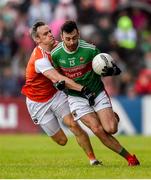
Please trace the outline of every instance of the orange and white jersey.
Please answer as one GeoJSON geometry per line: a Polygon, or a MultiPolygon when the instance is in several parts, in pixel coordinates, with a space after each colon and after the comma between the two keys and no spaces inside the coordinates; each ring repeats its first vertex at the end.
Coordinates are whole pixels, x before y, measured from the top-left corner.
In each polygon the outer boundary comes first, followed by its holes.
{"type": "Polygon", "coordinates": [[[52,65],[51,61],[51,57],[50,52],[48,52],[44,50],[39,46],[37,46],[33,51],[29,60],[26,70],[26,82],[22,89],[22,94],[23,94],[30,99],[36,102],[45,102],[52,98],[57,91],[50,80],[43,75],[43,71],[44,72],[47,70],[55,68],[52,65]]]}

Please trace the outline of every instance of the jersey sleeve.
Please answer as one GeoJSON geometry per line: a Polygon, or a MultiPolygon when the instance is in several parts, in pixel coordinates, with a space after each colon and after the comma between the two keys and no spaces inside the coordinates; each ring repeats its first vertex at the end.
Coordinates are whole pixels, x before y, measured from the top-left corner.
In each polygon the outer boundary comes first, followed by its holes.
{"type": "Polygon", "coordinates": [[[54,69],[54,68],[50,62],[47,58],[41,58],[43,59],[39,59],[35,61],[35,69],[37,73],[43,73],[48,70],[53,69],[54,69]]]}

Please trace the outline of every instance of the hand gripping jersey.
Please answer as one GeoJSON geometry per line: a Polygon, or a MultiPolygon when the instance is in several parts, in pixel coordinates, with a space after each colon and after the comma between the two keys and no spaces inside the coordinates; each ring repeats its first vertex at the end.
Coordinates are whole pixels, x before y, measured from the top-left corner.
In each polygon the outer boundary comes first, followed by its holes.
{"type": "MultiPolygon", "coordinates": [[[[54,67],[62,74],[74,80],[78,83],[85,86],[86,85],[92,91],[96,93],[97,96],[104,88],[103,82],[101,81],[101,77],[95,73],[92,69],[92,61],[95,56],[101,52],[93,45],[86,42],[82,40],[79,40],[77,49],[73,52],[70,52],[65,49],[63,42],[59,43],[51,52],[51,54],[53,62],[54,67]]],[[[79,96],[79,93],[73,90],[69,90],[69,95],[75,96],[79,96]]]]}
{"type": "Polygon", "coordinates": [[[41,47],[37,46],[33,51],[29,60],[26,70],[26,82],[22,89],[22,93],[30,99],[37,102],[45,102],[49,100],[57,91],[53,85],[51,81],[42,74],[45,70],[52,69],[53,69],[52,65],[51,64],[51,57],[49,52],[44,51],[41,47]]]}

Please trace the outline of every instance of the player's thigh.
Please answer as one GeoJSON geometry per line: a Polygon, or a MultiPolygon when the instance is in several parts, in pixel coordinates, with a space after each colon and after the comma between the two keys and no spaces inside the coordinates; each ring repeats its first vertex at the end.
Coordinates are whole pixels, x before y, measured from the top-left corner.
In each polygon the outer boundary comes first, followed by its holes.
{"type": "Polygon", "coordinates": [[[116,117],[115,119],[115,115],[112,109],[112,107],[111,103],[110,98],[107,93],[106,91],[102,91],[97,97],[95,100],[95,104],[97,105],[94,106],[95,112],[96,112],[103,127],[106,132],[113,134],[117,132],[118,122],[116,117]]]}
{"type": "Polygon", "coordinates": [[[106,91],[102,91],[95,99],[95,105],[93,106],[96,113],[97,112],[100,110],[107,108],[111,108],[112,106],[110,99],[110,98],[107,93],[106,91]]]}
{"type": "Polygon", "coordinates": [[[112,134],[116,133],[118,129],[118,122],[117,118],[116,118],[114,113],[111,107],[109,107],[107,108],[102,109],[98,111],[97,110],[97,114],[105,131],[112,134]]]}
{"type": "Polygon", "coordinates": [[[70,112],[69,114],[63,117],[63,123],[68,127],[70,127],[74,125],[74,124],[78,124],[74,121],[72,114],[70,112]]]}
{"type": "Polygon", "coordinates": [[[91,129],[94,134],[99,138],[101,138],[101,139],[105,137],[105,132],[99,119],[97,115],[95,114],[97,113],[92,113],[88,114],[82,117],[81,120],[87,127],[91,129]]]}
{"type": "Polygon", "coordinates": [[[89,113],[85,115],[80,118],[81,122],[82,122],[94,132],[99,130],[97,129],[101,129],[102,126],[101,123],[98,118],[95,112],[90,112],[92,113],[89,113]]]}
{"type": "Polygon", "coordinates": [[[80,97],[68,96],[68,100],[71,112],[75,121],[79,120],[82,117],[92,112],[94,112],[94,109],[91,107],[90,106],[88,100],[84,98],[80,97]]]}

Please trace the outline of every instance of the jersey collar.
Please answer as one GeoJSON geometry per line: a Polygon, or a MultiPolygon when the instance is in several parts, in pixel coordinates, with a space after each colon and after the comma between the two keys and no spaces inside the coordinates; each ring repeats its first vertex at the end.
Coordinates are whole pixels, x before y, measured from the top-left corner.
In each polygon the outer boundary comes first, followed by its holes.
{"type": "Polygon", "coordinates": [[[50,53],[52,52],[44,50],[41,46],[38,46],[39,49],[40,47],[40,49],[48,54],[52,54],[50,53]]]}

